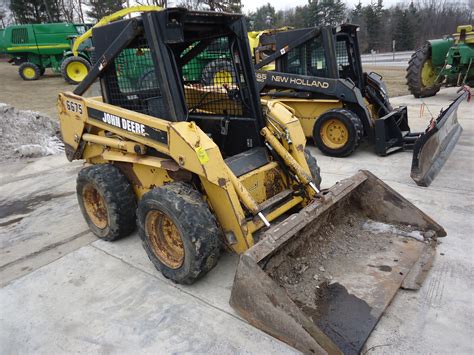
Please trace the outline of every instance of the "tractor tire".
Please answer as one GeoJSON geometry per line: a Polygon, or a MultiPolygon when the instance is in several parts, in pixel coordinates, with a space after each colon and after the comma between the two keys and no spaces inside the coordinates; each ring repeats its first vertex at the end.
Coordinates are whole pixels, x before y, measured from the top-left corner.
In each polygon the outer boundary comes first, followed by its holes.
{"type": "Polygon", "coordinates": [[[420,98],[434,96],[440,90],[441,84],[435,83],[436,77],[431,61],[431,47],[428,43],[416,50],[409,61],[406,77],[409,91],[413,94],[415,98],[420,98]]]}
{"type": "Polygon", "coordinates": [[[29,62],[25,62],[19,66],[19,74],[22,79],[26,81],[29,81],[38,80],[41,75],[41,71],[39,66],[33,63],[29,62]]]}
{"type": "Polygon", "coordinates": [[[136,228],[136,199],[131,185],[127,179],[118,168],[110,164],[100,164],[83,168],[78,175],[76,189],[79,206],[84,217],[92,232],[101,239],[107,241],[113,241],[128,235],[136,228]]]}
{"type": "Polygon", "coordinates": [[[201,78],[203,85],[209,86],[212,85],[217,86],[221,86],[224,84],[232,84],[236,82],[234,70],[232,64],[229,60],[221,59],[216,59],[206,65],[202,72],[202,78],[201,78]]]}
{"type": "Polygon", "coordinates": [[[311,175],[316,186],[319,190],[321,185],[322,179],[320,171],[320,167],[318,165],[317,160],[312,154],[307,147],[306,149],[305,147],[304,152],[305,158],[311,173],[311,175]]]}
{"type": "Polygon", "coordinates": [[[155,268],[161,272],[165,277],[176,283],[185,284],[191,284],[203,276],[215,266],[220,256],[221,248],[220,231],[215,218],[200,193],[188,184],[176,182],[153,189],[145,194],[138,203],[137,222],[142,244],[155,268]]]}
{"type": "Polygon", "coordinates": [[[89,62],[85,59],[81,57],[77,56],[72,56],[67,58],[62,61],[60,70],[62,75],[66,82],[70,84],[76,85],[80,83],[87,75],[91,67],[89,62]]]}
{"type": "Polygon", "coordinates": [[[363,126],[359,117],[352,112],[346,109],[333,109],[326,112],[317,118],[313,130],[313,138],[315,145],[325,154],[334,157],[343,157],[348,156],[353,153],[358,146],[363,136],[363,126]]]}

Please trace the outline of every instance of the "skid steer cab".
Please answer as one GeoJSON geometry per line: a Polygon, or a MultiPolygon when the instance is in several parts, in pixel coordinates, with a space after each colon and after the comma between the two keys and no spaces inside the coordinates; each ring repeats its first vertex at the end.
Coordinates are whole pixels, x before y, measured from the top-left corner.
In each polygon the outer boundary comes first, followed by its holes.
{"type": "MultiPolygon", "coordinates": [[[[418,288],[420,277],[429,267],[420,268],[420,259],[427,265],[431,262],[436,238],[445,235],[444,229],[368,172],[361,172],[321,193],[319,189],[321,179],[316,159],[306,150],[304,133],[298,120],[284,103],[267,99],[262,110],[243,17],[235,14],[195,12],[177,8],[145,13],[138,17],[114,22],[91,30],[98,61],[74,92],[60,93],[58,103],[62,135],[68,160],[83,159],[87,163],[77,177],[77,196],[82,213],[90,228],[100,238],[110,241],[126,236],[137,227],[144,248],[153,264],[164,276],[177,283],[191,284],[211,270],[216,264],[224,248],[243,255],[240,268],[232,294],[232,305],[250,322],[301,350],[321,353],[353,347],[357,351],[362,347],[384,309],[409,274],[408,287],[418,288]],[[355,333],[348,329],[336,329],[337,335],[326,330],[324,316],[315,324],[303,313],[306,300],[298,290],[288,290],[290,298],[280,299],[285,270],[278,267],[287,261],[307,276],[313,272],[308,287],[314,292],[328,276],[321,274],[318,283],[314,277],[316,263],[298,266],[295,255],[315,247],[329,235],[322,227],[332,225],[336,210],[356,228],[364,233],[354,235],[355,242],[368,256],[380,258],[368,263],[393,265],[393,273],[367,269],[365,255],[359,254],[344,259],[348,275],[366,271],[365,284],[355,299],[376,309],[361,331],[355,333]],[[217,49],[226,60],[225,72],[233,75],[216,75],[212,81],[202,75],[202,63],[194,59],[217,49]],[[86,98],[81,95],[99,78],[102,96],[86,98]],[[275,313],[283,317],[274,322],[265,312],[274,313],[273,291],[284,307],[275,313]],[[265,283],[264,298],[260,289],[255,294],[248,288],[253,282],[265,283]],[[380,223],[388,226],[379,239],[376,230],[380,223]],[[381,298],[374,301],[373,294],[381,298]]],[[[338,245],[343,235],[333,234],[326,245],[338,245]]],[[[340,287],[354,292],[347,280],[339,279],[340,287]]],[[[351,321],[357,322],[370,314],[358,312],[351,321]]],[[[309,261],[324,261],[309,254],[304,256],[309,261]]],[[[341,219],[337,232],[347,224],[341,219]]]]}
{"type": "Polygon", "coordinates": [[[336,27],[309,28],[283,31],[263,31],[259,37],[259,43],[254,43],[254,59],[256,63],[256,73],[260,91],[264,99],[269,98],[277,99],[292,108],[301,121],[304,132],[324,154],[336,157],[344,157],[353,153],[364,138],[374,146],[376,155],[383,156],[402,150],[413,150],[411,176],[418,185],[428,186],[440,170],[459,139],[462,129],[457,120],[456,112],[459,105],[468,95],[463,93],[435,119],[429,124],[425,132],[411,132],[406,105],[394,109],[391,105],[386,87],[381,76],[374,72],[368,73],[363,72],[357,34],[358,26],[349,24],[336,27]],[[268,70],[270,63],[274,67],[268,70]]]}

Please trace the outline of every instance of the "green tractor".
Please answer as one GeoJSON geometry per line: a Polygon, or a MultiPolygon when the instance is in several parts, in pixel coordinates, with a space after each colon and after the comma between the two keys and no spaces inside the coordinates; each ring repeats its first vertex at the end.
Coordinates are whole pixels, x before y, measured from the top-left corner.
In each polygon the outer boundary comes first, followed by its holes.
{"type": "Polygon", "coordinates": [[[86,42],[83,43],[77,55],[73,55],[71,49],[74,39],[86,31],[91,26],[83,24],[61,23],[47,23],[45,24],[36,24],[14,25],[7,27],[2,31],[0,39],[0,53],[5,53],[11,57],[9,62],[19,66],[19,75],[24,80],[37,80],[42,76],[47,68],[51,68],[53,72],[61,73],[67,82],[74,84],[81,82],[88,72],[90,68],[90,44],[86,42]]]}
{"type": "Polygon", "coordinates": [[[439,91],[442,86],[458,86],[467,85],[472,86],[474,83],[474,34],[472,25],[466,25],[462,26],[458,26],[457,31],[453,36],[443,39],[430,40],[413,54],[409,62],[406,78],[409,90],[416,98],[434,96],[439,91]]]}
{"type": "MultiPolygon", "coordinates": [[[[231,67],[231,58],[225,50],[227,43],[221,39],[218,39],[211,42],[208,47],[182,67],[183,75],[190,82],[199,82],[204,85],[214,85],[231,84],[235,82],[235,76],[233,72],[228,69],[231,67]]],[[[195,46],[191,46],[183,53],[183,58],[194,50],[195,46]]]]}

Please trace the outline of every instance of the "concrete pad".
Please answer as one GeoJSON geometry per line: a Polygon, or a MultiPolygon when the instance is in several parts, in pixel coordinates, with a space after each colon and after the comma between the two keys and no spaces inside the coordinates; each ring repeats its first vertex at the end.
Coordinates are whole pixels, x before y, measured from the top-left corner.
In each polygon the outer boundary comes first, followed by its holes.
{"type": "Polygon", "coordinates": [[[61,259],[30,274],[3,288],[0,293],[1,314],[0,349],[2,353],[72,353],[76,352],[95,353],[203,353],[215,354],[238,353],[294,353],[293,349],[232,316],[204,303],[198,299],[134,267],[91,246],[87,246],[65,256],[61,259]]]}
{"type": "Polygon", "coordinates": [[[75,178],[80,164],[71,164],[63,157],[58,156],[29,161],[20,161],[8,164],[8,169],[0,169],[0,286],[14,279],[54,260],[69,252],[87,244],[95,240],[83,219],[78,206],[75,194],[75,178]]]}
{"type": "Polygon", "coordinates": [[[207,303],[223,311],[238,317],[229,304],[230,295],[236,268],[239,260],[238,255],[235,254],[225,253],[218,262],[217,266],[198,282],[191,286],[176,284],[166,278],[153,266],[141,244],[141,240],[136,231],[133,235],[118,241],[112,243],[99,240],[93,243],[95,247],[151,275],[160,279],[161,281],[186,293],[192,294],[207,303]]]}

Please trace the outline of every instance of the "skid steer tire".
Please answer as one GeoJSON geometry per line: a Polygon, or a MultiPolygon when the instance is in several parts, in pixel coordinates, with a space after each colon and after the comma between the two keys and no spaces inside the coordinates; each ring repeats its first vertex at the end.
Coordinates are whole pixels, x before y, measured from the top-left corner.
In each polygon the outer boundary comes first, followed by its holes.
{"type": "Polygon", "coordinates": [[[77,56],[72,56],[67,58],[62,61],[60,70],[63,77],[67,83],[75,85],[79,84],[87,75],[90,70],[90,63],[85,59],[81,57],[77,56]]]}
{"type": "Polygon", "coordinates": [[[221,248],[220,231],[215,218],[199,192],[186,183],[175,182],[152,190],[146,193],[139,202],[137,213],[137,222],[143,246],[147,253],[149,258],[156,268],[167,278],[176,283],[185,284],[191,284],[203,276],[216,265],[220,255],[221,248]]]}
{"type": "Polygon", "coordinates": [[[313,139],[316,146],[326,155],[336,157],[343,157],[348,156],[353,153],[358,146],[363,136],[363,126],[359,117],[352,112],[346,109],[333,109],[326,112],[317,118],[316,122],[313,129],[313,139]]]}
{"type": "Polygon", "coordinates": [[[234,70],[232,64],[229,60],[217,59],[207,64],[203,70],[202,75],[202,83],[207,86],[211,86],[212,85],[217,86],[221,86],[225,84],[231,84],[235,83],[235,77],[234,70]]]}
{"type": "Polygon", "coordinates": [[[39,66],[33,63],[29,62],[25,62],[20,65],[18,71],[19,69],[19,74],[22,79],[26,81],[30,81],[37,80],[39,79],[41,75],[41,71],[39,66]]]}
{"type": "Polygon", "coordinates": [[[306,147],[304,151],[305,158],[311,173],[311,175],[315,184],[318,189],[320,189],[322,178],[320,172],[320,168],[318,165],[317,160],[306,147]]]}
{"type": "Polygon", "coordinates": [[[428,43],[414,52],[408,64],[406,78],[409,91],[413,94],[415,98],[420,98],[434,96],[440,89],[441,85],[433,82],[428,85],[424,80],[424,75],[428,78],[427,80],[435,80],[435,75],[431,62],[431,47],[428,43]],[[433,73],[430,75],[430,71],[433,73]]]}
{"type": "Polygon", "coordinates": [[[119,169],[110,164],[101,164],[84,168],[79,172],[77,180],[76,190],[80,208],[84,217],[92,232],[101,239],[107,241],[112,241],[129,235],[136,228],[136,199],[131,185],[119,169]]]}

